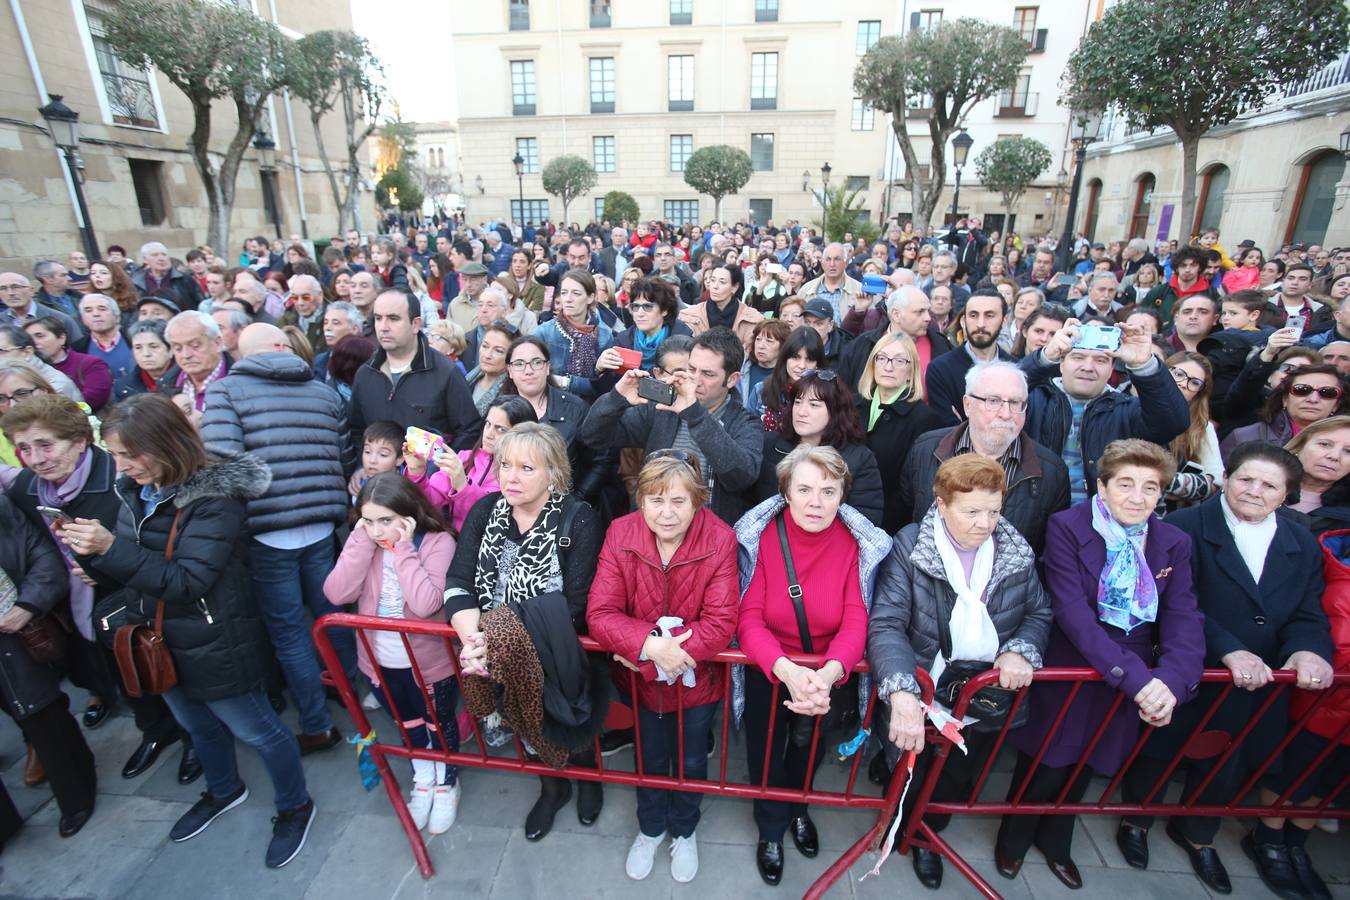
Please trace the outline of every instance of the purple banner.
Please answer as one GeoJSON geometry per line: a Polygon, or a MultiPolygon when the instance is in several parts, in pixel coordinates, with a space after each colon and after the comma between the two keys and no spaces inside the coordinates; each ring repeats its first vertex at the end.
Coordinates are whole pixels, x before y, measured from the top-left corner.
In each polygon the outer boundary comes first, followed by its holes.
{"type": "Polygon", "coordinates": [[[1168,233],[1175,208],[1173,204],[1165,204],[1161,210],[1158,221],[1157,239],[1161,240],[1167,238],[1168,233]]]}

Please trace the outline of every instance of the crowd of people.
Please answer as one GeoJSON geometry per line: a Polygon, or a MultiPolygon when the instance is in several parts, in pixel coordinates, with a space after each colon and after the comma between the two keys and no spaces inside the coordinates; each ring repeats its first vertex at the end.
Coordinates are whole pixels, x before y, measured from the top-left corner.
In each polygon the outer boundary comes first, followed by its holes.
{"type": "MultiPolygon", "coordinates": [[[[121,774],[135,779],[178,742],[178,782],[207,787],[169,835],[185,842],[249,798],[234,755],[237,740],[260,754],[277,808],[266,865],[295,859],[317,814],[301,759],[342,744],[309,621],[343,608],[392,620],[449,622],[459,640],[330,630],[345,677],[417,747],[454,751],[472,739],[499,746],[513,733],[548,767],[589,766],[634,744],[632,730],[604,731],[611,701],[633,709],[643,772],[705,779],[718,714],[734,718],[752,782],[800,790],[815,776],[827,744],[812,732],[855,729],[873,686],[879,697],[868,774],[884,785],[906,750],[931,765],[917,670],[928,671],[947,710],[971,675],[998,670],[963,724],[968,753],[948,757],[933,799],[964,800],[985,768],[1012,692],[1026,690],[1008,749],[1025,800],[1081,799],[1093,775],[1121,778],[1127,801],[1147,797],[1220,692],[1200,671],[1223,666],[1234,683],[1208,724],[1248,737],[1222,768],[1175,767],[1202,803],[1226,803],[1350,659],[1350,248],[1222,246],[1213,228],[1186,244],[1036,245],[964,217],[936,232],[897,223],[876,240],[827,240],[803,224],[477,224],[442,217],[427,228],[335,237],[316,255],[307,242],[248,238],[237,261],[200,246],[176,260],[162,243],[36,262],[32,274],[0,272],[0,522],[13,537],[0,550],[0,698],[29,745],[25,782],[50,782],[68,838],[93,814],[97,774],[85,735],[126,702],[142,739],[121,774]],[[136,629],[167,646],[173,679],[147,691],[126,658],[136,629]],[[1036,680],[1042,666],[1086,666],[1104,677],[1077,690],[1036,680]],[[730,710],[714,655],[735,645],[751,662],[731,671],[730,710]],[[1294,670],[1298,689],[1270,700],[1274,669],[1294,670]],[[73,715],[62,677],[89,694],[73,715]],[[290,694],[300,732],[278,717],[290,694]],[[828,660],[817,669],[790,661],[803,653],[828,660]],[[585,654],[582,634],[607,651],[585,654]]],[[[1317,805],[1345,769],[1350,692],[1336,692],[1260,776],[1261,797],[1317,805]]],[[[672,878],[696,877],[700,793],[640,788],[627,875],[646,879],[668,837],[672,878]]],[[[1260,820],[1242,841],[1263,880],[1281,897],[1329,897],[1305,848],[1314,820],[1260,820]]],[[[999,873],[1014,878],[1033,844],[1066,887],[1081,888],[1069,816],[1008,817],[993,848],[999,873]]],[[[808,858],[821,846],[806,805],[757,800],[756,869],[769,885],[783,878],[785,835],[808,858]]],[[[413,759],[408,804],[415,825],[437,835],[454,827],[462,794],[456,766],[413,759]]],[[[527,840],[542,840],[573,795],[583,826],[601,816],[602,783],[546,776],[524,825],[527,840]]],[[[1187,816],[1165,826],[1210,890],[1232,890],[1214,841],[1219,819],[1187,816]]],[[[1126,863],[1147,869],[1150,819],[1124,818],[1116,836],[1126,863]]],[[[925,887],[942,885],[942,857],[915,846],[911,864],[925,887]]],[[[0,842],[23,824],[7,794],[0,795],[0,842]]]]}

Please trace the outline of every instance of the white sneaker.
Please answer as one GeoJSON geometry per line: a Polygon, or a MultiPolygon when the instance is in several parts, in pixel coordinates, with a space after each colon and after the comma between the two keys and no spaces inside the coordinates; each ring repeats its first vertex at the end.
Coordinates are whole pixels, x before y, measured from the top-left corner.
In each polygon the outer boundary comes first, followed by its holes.
{"type": "Polygon", "coordinates": [[[371,711],[379,710],[381,707],[379,700],[373,691],[365,695],[360,704],[364,710],[371,711]]]}
{"type": "Polygon", "coordinates": [[[1338,833],[1340,824],[1338,819],[1330,818],[1325,819],[1319,819],[1316,824],[1317,828],[1325,833],[1332,834],[1338,833]]]}
{"type": "Polygon", "coordinates": [[[671,876],[677,883],[687,883],[693,880],[698,871],[698,853],[695,834],[691,834],[686,838],[673,838],[671,849],[671,876]]]}
{"type": "Polygon", "coordinates": [[[626,873],[631,880],[644,880],[652,871],[656,851],[665,839],[665,834],[655,837],[651,837],[639,832],[628,852],[626,864],[626,873]]]}
{"type": "Polygon", "coordinates": [[[456,820],[461,794],[460,785],[457,780],[454,786],[440,785],[434,789],[428,830],[430,834],[435,835],[443,834],[453,826],[456,820]]]}
{"type": "Polygon", "coordinates": [[[433,796],[432,787],[413,787],[407,805],[415,826],[419,831],[427,826],[429,816],[432,808],[433,796]]]}

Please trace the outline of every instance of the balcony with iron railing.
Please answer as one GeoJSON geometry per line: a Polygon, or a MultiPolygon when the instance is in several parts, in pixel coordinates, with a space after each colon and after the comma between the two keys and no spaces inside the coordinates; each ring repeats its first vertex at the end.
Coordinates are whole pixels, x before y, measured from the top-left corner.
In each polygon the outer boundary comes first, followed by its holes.
{"type": "Polygon", "coordinates": [[[1280,97],[1286,100],[1350,85],[1350,50],[1338,58],[1302,80],[1288,83],[1281,88],[1280,97]]]}
{"type": "Polygon", "coordinates": [[[1035,116],[1038,110],[1039,92],[1013,91],[1003,91],[999,97],[995,117],[1002,118],[1025,118],[1035,116]]]}
{"type": "Polygon", "coordinates": [[[119,124],[150,128],[159,128],[158,115],[150,85],[146,79],[127,76],[109,72],[101,73],[109,106],[114,122],[119,124]]]}

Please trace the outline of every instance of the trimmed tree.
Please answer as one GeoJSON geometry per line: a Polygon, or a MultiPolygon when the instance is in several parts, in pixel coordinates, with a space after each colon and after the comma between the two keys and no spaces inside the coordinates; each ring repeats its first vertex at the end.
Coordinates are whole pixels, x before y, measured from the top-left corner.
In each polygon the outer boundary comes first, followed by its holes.
{"type": "Polygon", "coordinates": [[[317,148],[339,216],[338,232],[344,232],[354,220],[361,166],[359,154],[366,141],[379,126],[378,118],[386,96],[382,64],[363,37],[347,31],[318,31],[306,35],[295,42],[291,91],[308,106],[317,148]],[[335,170],[326,148],[321,123],[324,116],[340,106],[344,127],[344,155],[341,172],[335,170]]]}
{"type": "Polygon", "coordinates": [[[589,161],[581,157],[573,155],[564,155],[551,160],[543,169],[541,173],[543,187],[547,193],[559,197],[563,204],[563,222],[568,221],[568,209],[571,202],[594,187],[598,179],[596,171],[589,161]]]}
{"type": "Polygon", "coordinates": [[[637,201],[629,194],[622,191],[611,191],[604,196],[603,200],[602,219],[616,225],[622,223],[636,223],[640,215],[640,211],[637,201]]]}
{"type": "Polygon", "coordinates": [[[713,221],[720,221],[720,204],[724,196],[737,193],[750,179],[752,172],[752,162],[750,156],[739,148],[728,145],[711,145],[697,150],[687,159],[684,170],[684,182],[699,192],[712,196],[715,204],[713,221]]]}
{"type": "Polygon", "coordinates": [[[986,187],[1001,194],[1004,206],[1011,217],[1028,186],[1053,163],[1053,155],[1046,145],[1035,139],[1019,135],[1000,138],[980,152],[975,159],[976,174],[986,187]]]}
{"type": "Polygon", "coordinates": [[[1350,15],[1343,0],[1305,0],[1293,16],[1284,0],[1215,0],[1202,6],[1159,0],[1120,0],[1093,26],[1068,61],[1061,104],[1084,110],[1116,108],[1132,130],[1170,128],[1181,145],[1183,178],[1180,221],[1187,237],[1194,223],[1199,140],[1208,132],[1267,102],[1282,84],[1305,77],[1343,52],[1350,41],[1350,15]]]}
{"type": "Polygon", "coordinates": [[[239,7],[210,0],[118,0],[105,20],[106,39],[117,56],[134,66],[155,67],[188,98],[193,114],[193,127],[188,146],[207,195],[209,212],[206,242],[222,252],[230,247],[230,224],[240,163],[252,140],[269,95],[288,84],[293,44],[276,26],[239,7]],[[234,132],[223,154],[211,149],[212,108],[217,100],[227,100],[233,105],[234,132]]]}
{"type": "Polygon", "coordinates": [[[892,115],[893,129],[908,170],[907,185],[911,195],[912,218],[916,224],[927,228],[945,184],[947,143],[974,106],[1012,86],[1025,61],[1027,45],[1016,29],[971,18],[959,18],[926,30],[913,30],[902,37],[885,36],[861,58],[854,72],[854,93],[872,108],[892,115]],[[907,118],[911,108],[926,110],[926,123],[930,146],[928,152],[929,170],[925,175],[907,118]]]}

